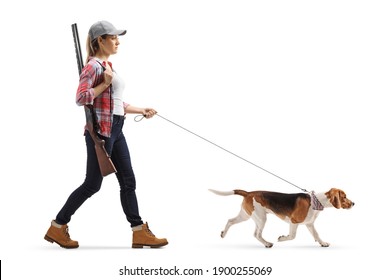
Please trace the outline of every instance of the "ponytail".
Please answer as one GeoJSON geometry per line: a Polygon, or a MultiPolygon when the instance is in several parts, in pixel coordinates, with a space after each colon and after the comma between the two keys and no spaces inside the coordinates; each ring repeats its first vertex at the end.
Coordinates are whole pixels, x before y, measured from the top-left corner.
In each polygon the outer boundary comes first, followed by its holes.
{"type": "Polygon", "coordinates": [[[91,57],[95,56],[96,53],[99,48],[97,41],[98,40],[95,40],[91,42],[91,38],[88,34],[86,44],[87,53],[86,64],[87,64],[91,57]]]}
{"type": "MultiPolygon", "coordinates": [[[[91,41],[91,38],[88,34],[86,44],[87,53],[86,64],[87,64],[91,57],[94,57],[99,49],[98,38],[94,39],[96,40],[91,41]]],[[[102,35],[101,37],[104,39],[106,39],[107,35],[102,35]]]]}

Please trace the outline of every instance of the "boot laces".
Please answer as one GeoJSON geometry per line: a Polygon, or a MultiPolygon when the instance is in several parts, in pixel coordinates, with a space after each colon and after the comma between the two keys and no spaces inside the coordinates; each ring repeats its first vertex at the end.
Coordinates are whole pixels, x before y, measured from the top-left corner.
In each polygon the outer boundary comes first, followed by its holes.
{"type": "Polygon", "coordinates": [[[145,231],[150,235],[154,237],[155,237],[155,236],[149,228],[148,224],[146,223],[145,231]]]}
{"type": "Polygon", "coordinates": [[[66,226],[63,228],[63,232],[64,234],[67,238],[67,240],[71,240],[69,232],[69,230],[68,226],[66,226]]]}

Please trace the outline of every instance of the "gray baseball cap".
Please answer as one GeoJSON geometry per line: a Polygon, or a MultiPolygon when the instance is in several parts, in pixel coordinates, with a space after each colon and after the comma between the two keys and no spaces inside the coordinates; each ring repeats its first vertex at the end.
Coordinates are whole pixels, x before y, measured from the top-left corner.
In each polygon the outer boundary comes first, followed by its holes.
{"type": "Polygon", "coordinates": [[[91,26],[88,33],[92,41],[103,35],[119,35],[117,36],[125,35],[127,31],[125,30],[117,30],[110,22],[104,21],[98,21],[91,26]]]}

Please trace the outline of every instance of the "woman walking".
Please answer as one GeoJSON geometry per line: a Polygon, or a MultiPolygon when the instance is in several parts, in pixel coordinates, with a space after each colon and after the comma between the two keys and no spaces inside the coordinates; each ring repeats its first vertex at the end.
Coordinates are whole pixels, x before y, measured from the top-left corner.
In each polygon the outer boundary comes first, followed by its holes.
{"type": "MultiPolygon", "coordinates": [[[[114,70],[109,57],[117,53],[119,44],[119,37],[125,34],[127,30],[118,30],[108,21],[99,21],[92,25],[89,30],[87,42],[87,62],[80,76],[80,80],[76,96],[76,101],[79,106],[92,104],[96,115],[98,126],[97,132],[101,139],[105,140],[105,148],[110,156],[117,170],[116,176],[120,186],[120,193],[121,205],[133,232],[132,248],[140,248],[144,246],[159,247],[167,245],[168,241],[164,238],[157,238],[150,230],[147,223],[144,223],[139,213],[138,204],[136,194],[136,182],[131,163],[131,159],[125,137],[122,131],[126,114],[141,114],[148,118],[153,117],[157,112],[151,108],[140,108],[123,102],[124,82],[114,70]]],[[[44,238],[51,243],[55,242],[63,248],[79,248],[78,242],[71,239],[68,230],[68,224],[76,211],[87,199],[100,190],[103,180],[96,155],[94,142],[88,130],[85,130],[85,138],[87,149],[87,167],[85,180],[82,185],[72,192],[66,202],[53,221],[44,238]]]]}

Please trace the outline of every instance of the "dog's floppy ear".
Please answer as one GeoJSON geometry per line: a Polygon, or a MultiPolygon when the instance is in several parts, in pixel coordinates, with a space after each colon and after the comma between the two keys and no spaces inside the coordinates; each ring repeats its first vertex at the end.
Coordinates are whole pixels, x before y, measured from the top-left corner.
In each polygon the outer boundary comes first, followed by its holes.
{"type": "Polygon", "coordinates": [[[329,199],[331,203],[335,208],[340,209],[341,207],[341,201],[340,194],[340,190],[333,188],[324,194],[326,194],[326,195],[329,199]]]}

